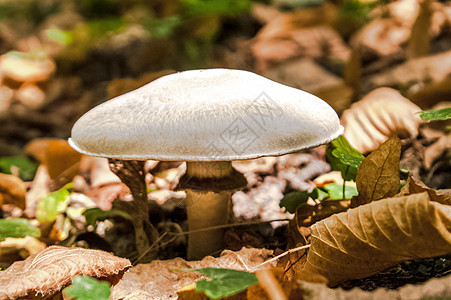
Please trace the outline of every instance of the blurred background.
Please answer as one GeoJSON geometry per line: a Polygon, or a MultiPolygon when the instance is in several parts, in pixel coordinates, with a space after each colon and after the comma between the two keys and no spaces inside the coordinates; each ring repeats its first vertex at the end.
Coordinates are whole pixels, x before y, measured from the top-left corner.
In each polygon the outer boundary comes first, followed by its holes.
{"type": "MultiPolygon", "coordinates": [[[[25,143],[39,137],[57,137],[66,139],[75,120],[94,105],[142,85],[160,76],[186,69],[220,67],[250,70],[285,84],[311,92],[326,100],[340,114],[367,93],[381,86],[393,87],[421,108],[426,109],[450,98],[451,50],[451,2],[425,0],[374,1],[366,0],[274,0],[270,1],[234,0],[82,0],[78,1],[34,0],[0,0],[0,157],[23,154],[25,143]]],[[[361,147],[365,151],[372,147],[361,147]]]]}

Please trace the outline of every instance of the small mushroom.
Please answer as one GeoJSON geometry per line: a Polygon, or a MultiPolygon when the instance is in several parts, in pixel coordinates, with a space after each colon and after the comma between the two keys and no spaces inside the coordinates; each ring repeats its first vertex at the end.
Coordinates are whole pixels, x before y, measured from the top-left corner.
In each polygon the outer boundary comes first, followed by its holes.
{"type": "Polygon", "coordinates": [[[326,102],[306,92],[280,84],[248,71],[224,69],[206,69],[186,71],[162,77],[136,90],[110,100],[94,108],[79,119],[74,125],[69,143],[76,150],[85,154],[123,160],[146,160],[187,161],[186,173],[180,180],[179,188],[185,189],[189,229],[188,244],[188,259],[196,259],[220,250],[223,244],[223,233],[221,229],[199,230],[228,223],[231,215],[231,193],[247,185],[244,176],[232,167],[230,162],[267,156],[277,156],[324,144],[344,133],[337,114],[326,102]]]}

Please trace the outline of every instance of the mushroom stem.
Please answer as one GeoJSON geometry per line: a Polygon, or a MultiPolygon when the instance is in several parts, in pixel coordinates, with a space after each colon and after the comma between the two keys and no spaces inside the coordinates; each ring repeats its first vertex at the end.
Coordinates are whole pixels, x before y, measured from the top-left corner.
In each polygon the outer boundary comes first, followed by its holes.
{"type": "MultiPolygon", "coordinates": [[[[121,180],[124,184],[128,186],[132,195],[135,208],[133,213],[131,213],[135,232],[136,247],[140,255],[148,251],[149,247],[158,239],[159,235],[157,230],[151,223],[149,217],[149,209],[147,197],[147,190],[145,181],[144,166],[145,161],[131,161],[112,159],[110,157],[109,162],[110,168],[121,180]]],[[[155,251],[152,251],[142,259],[144,260],[149,260],[156,257],[155,251]]]]}
{"type": "MultiPolygon", "coordinates": [[[[200,229],[206,229],[210,227],[227,224],[230,220],[232,209],[231,196],[234,191],[243,187],[246,183],[244,176],[236,171],[232,167],[231,162],[187,162],[187,168],[183,181],[186,183],[182,186],[186,191],[186,200],[189,230],[192,231],[200,229]]],[[[188,250],[187,257],[191,260],[204,258],[204,256],[213,254],[223,248],[224,242],[223,238],[224,234],[223,229],[216,229],[205,231],[188,233],[188,250]]]]}

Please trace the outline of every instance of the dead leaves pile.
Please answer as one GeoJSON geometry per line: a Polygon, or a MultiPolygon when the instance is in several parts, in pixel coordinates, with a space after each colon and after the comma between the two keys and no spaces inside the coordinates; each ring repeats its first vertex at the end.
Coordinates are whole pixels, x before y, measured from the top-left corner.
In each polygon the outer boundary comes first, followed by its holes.
{"type": "Polygon", "coordinates": [[[391,138],[365,159],[357,173],[357,187],[360,194],[351,200],[351,205],[356,207],[345,212],[333,215],[311,226],[311,247],[301,272],[319,274],[327,278],[331,286],[346,280],[367,277],[405,260],[448,255],[451,251],[451,190],[433,190],[411,177],[399,194],[399,158],[401,151],[399,139],[391,138]]]}

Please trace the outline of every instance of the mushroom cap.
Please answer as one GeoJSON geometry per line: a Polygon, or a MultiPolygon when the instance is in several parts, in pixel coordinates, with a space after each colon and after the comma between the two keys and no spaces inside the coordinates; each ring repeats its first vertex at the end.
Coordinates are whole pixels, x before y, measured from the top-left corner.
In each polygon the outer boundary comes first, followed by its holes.
{"type": "Polygon", "coordinates": [[[90,110],[75,123],[69,143],[75,150],[88,155],[121,159],[145,160],[149,159],[162,160],[195,161],[229,161],[281,155],[316,146],[329,142],[343,133],[343,129],[335,112],[327,103],[315,96],[303,91],[283,85],[248,71],[225,69],[205,69],[180,72],[162,77],[138,89],[107,101],[90,110]]]}

